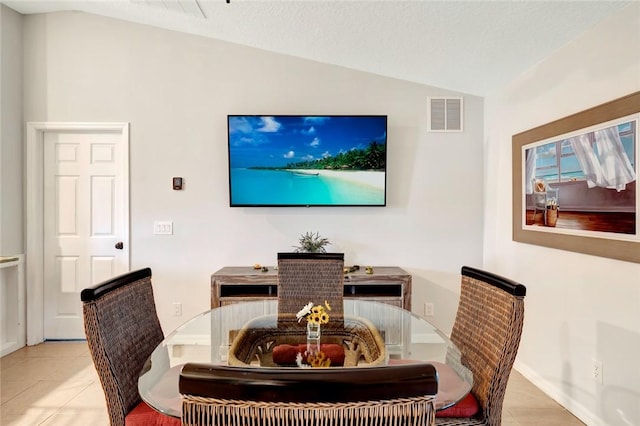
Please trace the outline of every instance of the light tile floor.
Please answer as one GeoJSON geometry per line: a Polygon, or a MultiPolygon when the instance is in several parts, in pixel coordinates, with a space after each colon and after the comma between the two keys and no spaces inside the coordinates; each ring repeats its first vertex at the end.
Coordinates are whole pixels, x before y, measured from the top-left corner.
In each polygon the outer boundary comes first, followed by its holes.
{"type": "MultiPolygon", "coordinates": [[[[91,359],[86,342],[48,342],[35,346],[23,348],[0,359],[0,426],[33,426],[37,425],[56,426],[108,426],[109,424],[103,392],[91,359]]],[[[514,370],[511,375],[506,394],[503,415],[503,426],[543,425],[548,426],[579,426],[584,424],[529,382],[524,377],[514,370]]]]}

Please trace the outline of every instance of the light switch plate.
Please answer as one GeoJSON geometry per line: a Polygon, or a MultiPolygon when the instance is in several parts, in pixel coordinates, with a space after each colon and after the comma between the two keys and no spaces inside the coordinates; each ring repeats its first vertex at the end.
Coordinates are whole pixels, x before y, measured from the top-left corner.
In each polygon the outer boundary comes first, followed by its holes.
{"type": "Polygon", "coordinates": [[[154,221],[154,234],[157,235],[172,235],[173,233],[173,225],[172,221],[154,221]]]}

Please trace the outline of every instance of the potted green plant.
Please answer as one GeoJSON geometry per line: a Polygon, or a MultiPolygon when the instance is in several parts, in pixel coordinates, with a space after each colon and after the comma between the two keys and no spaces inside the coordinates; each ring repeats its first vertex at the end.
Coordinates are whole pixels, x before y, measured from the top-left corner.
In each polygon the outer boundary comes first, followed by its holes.
{"type": "Polygon", "coordinates": [[[299,240],[299,246],[294,246],[296,252],[319,253],[326,253],[325,245],[330,244],[329,239],[322,237],[317,231],[316,233],[310,232],[306,232],[308,233],[302,234],[299,240]]]}

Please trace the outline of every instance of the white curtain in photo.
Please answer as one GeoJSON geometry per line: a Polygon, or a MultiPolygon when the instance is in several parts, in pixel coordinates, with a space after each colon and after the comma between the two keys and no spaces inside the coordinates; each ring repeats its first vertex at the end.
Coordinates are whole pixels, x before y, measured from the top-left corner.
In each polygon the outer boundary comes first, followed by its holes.
{"type": "Polygon", "coordinates": [[[616,126],[603,129],[594,132],[597,155],[591,144],[587,133],[569,139],[583,171],[589,188],[600,187],[615,189],[619,192],[626,188],[626,184],[632,182],[636,179],[636,175],[625,152],[616,126]]]}
{"type": "Polygon", "coordinates": [[[595,152],[592,148],[588,134],[582,134],[575,137],[569,138],[569,143],[570,142],[582,169],[587,181],[588,187],[591,188],[604,185],[597,185],[604,181],[599,161],[595,152]]]}
{"type": "Polygon", "coordinates": [[[617,127],[609,127],[595,132],[596,142],[600,159],[600,164],[603,170],[603,175],[608,183],[607,188],[615,188],[618,192],[626,188],[626,184],[634,181],[636,176],[620,139],[617,127]]]}
{"type": "Polygon", "coordinates": [[[525,194],[533,194],[533,179],[535,175],[536,161],[537,156],[535,147],[525,150],[525,157],[526,155],[525,164],[525,194]]]}

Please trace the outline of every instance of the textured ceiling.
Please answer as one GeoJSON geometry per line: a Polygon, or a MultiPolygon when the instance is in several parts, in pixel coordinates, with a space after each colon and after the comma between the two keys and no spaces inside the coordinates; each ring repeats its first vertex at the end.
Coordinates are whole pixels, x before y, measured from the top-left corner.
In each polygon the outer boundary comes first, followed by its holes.
{"type": "Polygon", "coordinates": [[[625,1],[301,1],[283,1],[211,0],[142,0],[18,1],[2,0],[6,5],[23,14],[71,10],[81,11],[213,38],[377,74],[482,96],[507,83],[548,55],[632,1],[625,1]]]}

